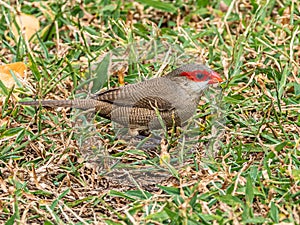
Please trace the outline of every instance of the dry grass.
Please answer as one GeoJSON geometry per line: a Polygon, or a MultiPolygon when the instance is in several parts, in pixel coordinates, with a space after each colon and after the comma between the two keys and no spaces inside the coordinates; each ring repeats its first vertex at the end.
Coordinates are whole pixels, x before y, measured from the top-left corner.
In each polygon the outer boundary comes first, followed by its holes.
{"type": "MultiPolygon", "coordinates": [[[[300,4],[296,1],[287,2],[273,1],[259,2],[233,1],[227,6],[222,1],[199,6],[193,0],[182,3],[157,3],[151,7],[152,1],[145,0],[133,3],[115,2],[71,3],[38,2],[17,4],[0,2],[3,13],[0,18],[1,62],[25,61],[28,66],[28,77],[11,91],[1,85],[2,94],[0,136],[0,221],[9,224],[146,224],[236,224],[247,223],[270,224],[275,223],[300,224],[300,169],[300,119],[299,115],[300,75],[300,4]],[[108,121],[91,115],[83,116],[69,109],[58,109],[23,107],[17,104],[18,100],[28,98],[65,99],[71,97],[80,97],[103,88],[117,86],[121,83],[132,83],[168,72],[172,67],[189,61],[205,62],[223,75],[226,80],[222,85],[222,90],[212,91],[203,97],[190,127],[182,131],[179,137],[167,136],[167,144],[151,138],[143,147],[137,146],[141,140],[121,138],[117,135],[118,129],[108,121]],[[12,8],[37,16],[44,30],[30,42],[22,38],[18,39],[10,33],[9,23],[14,21],[12,8]],[[160,152],[169,149],[171,159],[178,158],[178,151],[185,150],[184,161],[167,164],[161,158],[160,152]],[[104,55],[111,50],[113,62],[109,80],[96,65],[106,66],[104,55]],[[128,46],[133,46],[134,51],[123,51],[128,46]],[[94,78],[102,80],[97,84],[91,82],[94,78]]],[[[168,155],[163,155],[164,159],[168,160],[168,155]]]]}

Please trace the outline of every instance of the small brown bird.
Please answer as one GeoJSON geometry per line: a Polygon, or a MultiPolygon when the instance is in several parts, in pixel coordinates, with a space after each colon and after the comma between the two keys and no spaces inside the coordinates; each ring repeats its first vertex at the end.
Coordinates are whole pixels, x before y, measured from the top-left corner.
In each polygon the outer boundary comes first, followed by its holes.
{"type": "Polygon", "coordinates": [[[60,107],[69,107],[81,109],[93,109],[102,117],[109,119],[129,128],[129,132],[133,135],[146,132],[152,129],[162,129],[161,122],[162,120],[167,128],[174,126],[180,126],[190,118],[194,113],[199,102],[202,92],[211,84],[221,82],[222,80],[219,74],[213,71],[206,66],[201,64],[187,64],[176,69],[165,76],[144,81],[139,83],[127,85],[123,87],[114,88],[101,92],[90,99],[58,100],[47,100],[20,102],[21,105],[60,107]]]}

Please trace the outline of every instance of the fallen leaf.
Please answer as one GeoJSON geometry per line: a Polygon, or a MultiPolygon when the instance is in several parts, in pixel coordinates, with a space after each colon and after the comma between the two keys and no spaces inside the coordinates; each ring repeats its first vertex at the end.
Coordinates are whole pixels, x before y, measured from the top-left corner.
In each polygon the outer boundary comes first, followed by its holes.
{"type": "Polygon", "coordinates": [[[125,68],[121,68],[121,69],[117,71],[118,77],[118,79],[120,86],[124,86],[125,84],[124,78],[125,68]]]}
{"type": "Polygon", "coordinates": [[[16,22],[21,32],[18,32],[18,30],[14,23],[12,26],[12,32],[17,39],[18,39],[20,35],[19,35],[20,33],[24,34],[24,36],[28,41],[40,28],[39,20],[35,17],[31,15],[23,14],[25,13],[21,13],[15,17],[16,21],[16,22]]]}
{"type": "Polygon", "coordinates": [[[25,75],[26,65],[22,62],[17,62],[15,63],[14,63],[3,65],[0,66],[0,79],[4,84],[6,87],[11,88],[15,83],[15,81],[10,71],[13,71],[17,77],[19,77],[18,76],[23,78],[25,75]]]}

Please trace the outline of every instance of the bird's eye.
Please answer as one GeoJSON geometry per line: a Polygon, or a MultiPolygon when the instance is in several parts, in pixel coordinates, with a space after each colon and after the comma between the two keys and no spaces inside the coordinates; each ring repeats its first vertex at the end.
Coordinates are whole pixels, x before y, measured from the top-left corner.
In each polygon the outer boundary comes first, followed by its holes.
{"type": "Polygon", "coordinates": [[[197,79],[199,79],[199,80],[203,79],[204,75],[201,73],[197,73],[199,74],[196,74],[197,79]]]}

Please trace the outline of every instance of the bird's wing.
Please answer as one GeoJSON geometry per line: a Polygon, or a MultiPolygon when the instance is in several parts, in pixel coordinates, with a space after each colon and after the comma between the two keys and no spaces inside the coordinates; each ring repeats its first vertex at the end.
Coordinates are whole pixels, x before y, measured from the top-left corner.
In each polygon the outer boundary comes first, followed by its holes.
{"type": "Polygon", "coordinates": [[[170,111],[175,109],[173,105],[168,101],[160,97],[156,96],[148,96],[138,100],[133,106],[134,107],[139,108],[143,108],[153,110],[156,108],[157,109],[160,111],[170,111]]]}
{"type": "Polygon", "coordinates": [[[143,108],[153,110],[156,108],[160,111],[171,111],[175,109],[171,102],[174,98],[168,99],[167,94],[174,90],[170,80],[167,86],[166,82],[162,82],[162,77],[160,80],[154,79],[149,80],[136,84],[129,85],[122,87],[110,89],[106,91],[101,92],[97,95],[93,97],[96,100],[106,102],[118,106],[126,107],[143,108]]]}
{"type": "Polygon", "coordinates": [[[121,87],[116,87],[118,88],[111,88],[107,90],[101,92],[92,97],[94,99],[100,101],[104,101],[110,103],[112,103],[117,99],[121,92],[121,87]]]}

